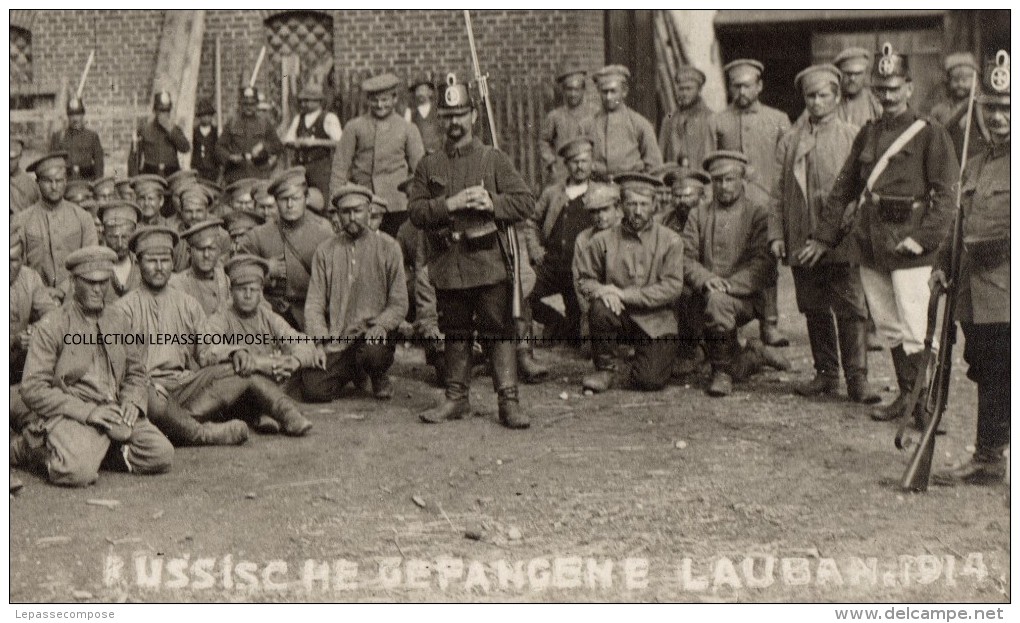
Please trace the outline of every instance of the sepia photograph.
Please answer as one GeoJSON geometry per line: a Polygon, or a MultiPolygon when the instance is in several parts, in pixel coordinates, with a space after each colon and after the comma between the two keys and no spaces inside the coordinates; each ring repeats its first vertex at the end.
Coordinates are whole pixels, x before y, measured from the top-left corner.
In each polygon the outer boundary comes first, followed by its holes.
{"type": "MultiPolygon", "coordinates": [[[[670,619],[756,618],[778,603],[785,620],[1004,620],[1011,610],[1010,357],[1010,9],[549,9],[251,8],[9,8],[10,376],[9,615],[17,619],[147,617],[155,604],[668,603],[670,619]]],[[[205,620],[224,613],[194,605],[177,613],[205,620]]],[[[344,613],[315,605],[315,618],[344,613]]]]}

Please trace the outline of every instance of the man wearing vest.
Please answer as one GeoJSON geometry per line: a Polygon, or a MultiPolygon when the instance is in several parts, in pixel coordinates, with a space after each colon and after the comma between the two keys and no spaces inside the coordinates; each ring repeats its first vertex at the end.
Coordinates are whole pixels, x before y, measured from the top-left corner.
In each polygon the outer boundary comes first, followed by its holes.
{"type": "Polygon", "coordinates": [[[214,182],[220,178],[220,165],[216,155],[216,149],[219,133],[218,128],[213,123],[213,117],[216,113],[216,109],[209,100],[202,100],[198,105],[195,113],[196,117],[192,140],[193,148],[191,167],[198,172],[200,177],[214,182]]]}
{"type": "Polygon", "coordinates": [[[325,197],[329,197],[330,168],[335,145],[340,141],[342,133],[340,121],[334,113],[322,110],[325,97],[321,85],[314,82],[305,86],[300,92],[298,97],[301,108],[301,114],[295,116],[283,139],[284,144],[294,150],[293,164],[305,167],[308,185],[318,189],[325,197]]]}
{"type": "Polygon", "coordinates": [[[872,86],[884,110],[881,118],[866,124],[855,139],[850,152],[821,211],[814,233],[805,244],[802,259],[805,266],[814,267],[825,253],[840,243],[852,226],[860,249],[861,279],[868,304],[877,327],[889,343],[900,393],[893,403],[871,413],[872,418],[881,421],[896,419],[905,413],[907,398],[919,373],[927,320],[928,282],[936,250],[951,225],[953,210],[952,190],[960,171],[950,138],[942,126],[916,114],[908,105],[913,89],[907,57],[896,53],[887,42],[873,70],[872,86]],[[856,212],[846,206],[856,201],[856,212]]]}
{"type": "Polygon", "coordinates": [[[429,72],[418,78],[410,84],[409,89],[414,101],[414,105],[405,111],[404,118],[417,127],[420,132],[426,155],[442,149],[444,142],[444,134],[442,124],[435,109],[435,87],[433,75],[429,72]]]}

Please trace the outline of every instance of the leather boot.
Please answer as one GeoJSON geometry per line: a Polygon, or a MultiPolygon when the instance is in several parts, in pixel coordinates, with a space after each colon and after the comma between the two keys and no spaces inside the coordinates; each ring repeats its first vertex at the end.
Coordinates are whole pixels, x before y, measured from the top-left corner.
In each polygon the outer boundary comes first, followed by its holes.
{"type": "Polygon", "coordinates": [[[549,369],[538,361],[534,355],[534,343],[531,328],[532,323],[529,319],[527,322],[517,321],[519,340],[517,344],[516,355],[519,374],[522,381],[529,384],[536,384],[545,380],[549,374],[549,369]]]}
{"type": "MultiPolygon", "coordinates": [[[[922,387],[920,396],[924,396],[928,381],[927,369],[923,369],[924,352],[914,353],[915,354],[905,355],[911,372],[911,377],[910,386],[912,390],[915,383],[920,383],[922,387]]],[[[928,417],[923,406],[923,402],[919,401],[912,405],[904,404],[904,413],[908,412],[912,409],[913,425],[916,430],[923,431],[926,427],[928,423],[928,417]]],[[[940,429],[936,434],[944,434],[945,431],[940,429]]],[[[935,352],[932,357],[935,358],[935,352]]]]}
{"type": "Polygon", "coordinates": [[[280,424],[268,415],[260,414],[253,428],[260,434],[271,435],[279,434],[281,430],[280,424]]]}
{"type": "Polygon", "coordinates": [[[491,358],[493,365],[493,386],[498,395],[499,415],[500,422],[506,427],[512,429],[525,429],[530,427],[530,420],[526,413],[520,407],[518,394],[516,349],[514,343],[503,341],[496,341],[490,348],[491,358]]]}
{"type": "Polygon", "coordinates": [[[712,377],[707,392],[711,397],[721,397],[731,395],[733,383],[732,374],[732,360],[735,355],[736,334],[722,334],[714,332],[706,332],[706,348],[712,368],[712,377]]]}
{"type": "MultiPolygon", "coordinates": [[[[778,330],[778,285],[772,285],[764,289],[764,318],[759,318],[760,328],[760,335],[761,339],[766,345],[776,347],[789,347],[789,340],[778,330]]],[[[775,268],[772,268],[774,278],[776,277],[775,268]]]]}
{"type": "Polygon", "coordinates": [[[302,436],[308,433],[314,425],[300,413],[295,403],[286,396],[281,388],[270,379],[264,376],[257,374],[250,377],[252,381],[250,390],[250,394],[259,406],[263,410],[274,420],[280,424],[281,432],[289,436],[302,436]]]}
{"type": "Polygon", "coordinates": [[[426,423],[441,423],[448,420],[460,419],[470,414],[469,393],[472,366],[471,362],[473,343],[470,338],[462,339],[455,339],[447,338],[445,345],[446,390],[444,400],[440,405],[419,413],[419,419],[426,423]]]}
{"type": "Polygon", "coordinates": [[[878,404],[881,400],[880,396],[870,388],[868,381],[867,354],[867,326],[865,321],[851,317],[837,317],[836,321],[838,329],[840,355],[843,369],[847,384],[848,397],[853,402],[865,404],[878,404]]]}
{"type": "Polygon", "coordinates": [[[836,325],[830,312],[806,314],[807,331],[816,373],[814,378],[810,382],[798,384],[794,389],[797,394],[806,397],[812,397],[820,395],[835,395],[838,390],[838,359],[836,325]]]}
{"type": "Polygon", "coordinates": [[[899,394],[893,402],[888,405],[873,410],[870,415],[871,419],[878,421],[889,421],[897,419],[904,414],[905,404],[909,396],[914,376],[909,369],[910,364],[901,344],[890,349],[899,390],[899,394]]]}
{"type": "Polygon", "coordinates": [[[884,342],[882,338],[879,334],[873,320],[870,315],[866,321],[866,336],[867,350],[876,352],[884,349],[884,342]]]}
{"type": "Polygon", "coordinates": [[[959,484],[989,485],[1003,482],[1006,474],[1006,463],[1003,453],[1004,447],[993,449],[986,449],[978,448],[969,460],[932,475],[932,483],[941,486],[954,486],[959,484]]]}
{"type": "Polygon", "coordinates": [[[389,375],[384,373],[376,377],[371,379],[372,392],[375,399],[380,400],[388,400],[392,398],[394,393],[391,381],[389,375]]]}
{"type": "Polygon", "coordinates": [[[248,438],[248,426],[240,420],[231,420],[225,423],[207,422],[202,423],[195,419],[195,414],[200,416],[218,414],[225,406],[220,398],[210,392],[203,392],[186,409],[180,405],[174,397],[168,397],[165,408],[162,413],[150,413],[150,421],[176,446],[233,445],[244,444],[248,438]]]}
{"type": "Polygon", "coordinates": [[[13,470],[10,470],[10,490],[9,494],[13,495],[17,493],[22,489],[23,489],[24,485],[20,478],[14,474],[13,470]]]}

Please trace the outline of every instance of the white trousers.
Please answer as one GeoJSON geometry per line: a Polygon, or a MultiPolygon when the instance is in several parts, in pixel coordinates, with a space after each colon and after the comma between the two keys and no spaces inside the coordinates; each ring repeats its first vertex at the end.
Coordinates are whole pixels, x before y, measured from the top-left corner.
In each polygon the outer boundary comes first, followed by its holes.
{"type": "MultiPolygon", "coordinates": [[[[924,348],[924,341],[927,325],[927,313],[930,296],[928,283],[932,270],[932,266],[925,266],[888,271],[879,271],[861,265],[860,271],[863,288],[871,314],[877,329],[890,347],[902,346],[907,355],[921,352],[924,348]]],[[[938,347],[937,338],[934,347],[938,347]]]]}

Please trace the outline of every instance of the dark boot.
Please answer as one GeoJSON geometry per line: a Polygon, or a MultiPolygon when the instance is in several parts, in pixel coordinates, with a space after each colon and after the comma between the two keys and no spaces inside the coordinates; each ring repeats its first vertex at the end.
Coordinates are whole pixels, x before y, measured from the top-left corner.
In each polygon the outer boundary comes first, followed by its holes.
{"type": "Polygon", "coordinates": [[[252,382],[249,392],[261,410],[266,412],[271,418],[280,424],[281,432],[289,436],[302,436],[308,433],[314,425],[301,414],[294,402],[287,397],[280,387],[267,377],[257,374],[251,377],[252,382]]]}
{"type": "Polygon", "coordinates": [[[183,407],[171,396],[167,398],[165,409],[160,413],[150,412],[149,417],[153,424],[176,446],[237,445],[245,443],[249,434],[247,425],[239,420],[231,420],[225,423],[209,422],[199,422],[196,417],[214,416],[218,414],[227,406],[221,397],[211,392],[202,392],[192,401],[187,409],[183,407]]]}
{"type": "Polygon", "coordinates": [[[867,351],[880,351],[884,349],[884,342],[882,338],[879,334],[873,320],[873,319],[869,316],[866,322],[866,335],[867,351]]]}
{"type": "Polygon", "coordinates": [[[469,393],[471,374],[471,363],[473,343],[469,337],[464,339],[447,339],[445,345],[446,388],[444,401],[438,406],[419,413],[419,419],[426,423],[441,423],[448,420],[460,419],[470,414],[469,393]]]}
{"type": "Polygon", "coordinates": [[[490,347],[491,360],[493,365],[493,386],[498,395],[499,413],[500,422],[506,427],[512,429],[527,429],[530,425],[530,419],[520,406],[518,397],[516,349],[514,343],[503,341],[496,341],[490,347]]]}
{"type": "Polygon", "coordinates": [[[897,419],[904,414],[905,404],[909,396],[914,376],[909,368],[910,364],[901,344],[890,350],[899,389],[899,393],[895,400],[888,405],[873,410],[870,415],[871,419],[878,421],[889,421],[897,419]]]}
{"type": "Polygon", "coordinates": [[[868,381],[867,354],[867,329],[866,322],[857,318],[849,317],[837,317],[836,321],[838,327],[840,356],[847,385],[848,396],[851,401],[864,404],[878,404],[881,400],[880,396],[870,389],[868,381]]]}
{"type": "Polygon", "coordinates": [[[776,284],[764,289],[764,317],[759,318],[761,339],[766,345],[776,347],[789,347],[789,340],[778,330],[778,292],[776,284]]]}
{"type": "Polygon", "coordinates": [[[391,381],[389,375],[384,373],[376,377],[371,379],[372,391],[374,397],[378,400],[388,400],[392,398],[394,393],[391,381]]]}
{"type": "MultiPolygon", "coordinates": [[[[924,353],[920,352],[905,356],[907,361],[911,376],[910,385],[911,391],[916,383],[921,383],[921,391],[919,396],[925,396],[928,379],[927,369],[923,369],[924,357],[924,353]]],[[[904,404],[904,414],[912,410],[913,424],[914,428],[919,431],[923,431],[926,427],[928,422],[928,417],[924,408],[923,401],[916,401],[914,405],[904,404]]],[[[944,434],[944,430],[938,430],[937,434],[944,434]]]]}
{"type": "Polygon", "coordinates": [[[707,392],[711,397],[721,397],[730,395],[732,391],[733,380],[732,375],[732,365],[736,350],[736,334],[723,334],[711,332],[706,332],[706,349],[712,369],[712,377],[707,392]]]}
{"type": "Polygon", "coordinates": [[[816,373],[811,381],[795,386],[794,391],[801,396],[810,397],[821,395],[835,395],[838,390],[838,359],[836,325],[830,312],[806,314],[807,331],[816,373]]]}
{"type": "Polygon", "coordinates": [[[958,484],[989,485],[1003,482],[1006,472],[1006,463],[1003,453],[1004,447],[992,449],[986,449],[978,448],[969,460],[932,475],[932,483],[941,486],[954,486],[958,484]]]}
{"type": "Polygon", "coordinates": [[[549,374],[548,368],[540,363],[534,356],[534,341],[532,337],[532,322],[528,321],[517,321],[519,339],[516,352],[518,371],[522,381],[529,384],[536,384],[545,380],[549,374]]]}

